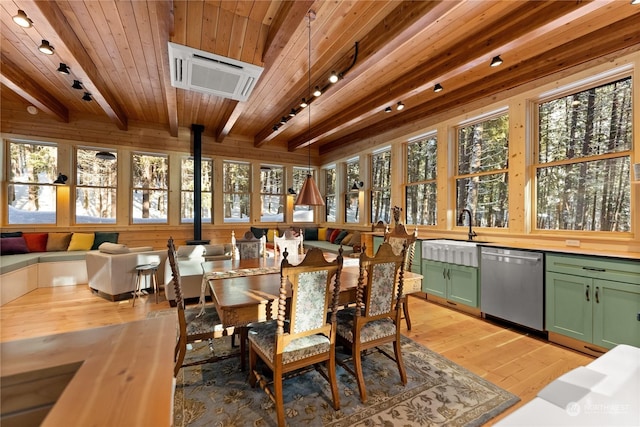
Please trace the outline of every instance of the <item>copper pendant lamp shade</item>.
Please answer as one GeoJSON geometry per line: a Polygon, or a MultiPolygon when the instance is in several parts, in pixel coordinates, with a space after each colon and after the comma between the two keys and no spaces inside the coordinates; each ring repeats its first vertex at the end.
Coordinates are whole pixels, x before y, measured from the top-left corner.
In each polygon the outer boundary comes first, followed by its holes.
{"type": "MultiPolygon", "coordinates": [[[[316,183],[311,173],[311,146],[310,142],[308,146],[309,154],[309,171],[301,189],[295,202],[296,206],[300,205],[313,206],[324,206],[325,204],[323,199],[319,191],[316,183]]],[[[307,13],[308,23],[308,35],[309,39],[308,48],[309,55],[308,84],[308,90],[311,94],[311,22],[315,17],[315,12],[311,10],[307,13]]],[[[308,113],[308,120],[309,142],[311,139],[311,106],[310,103],[307,107],[308,113]]]]}

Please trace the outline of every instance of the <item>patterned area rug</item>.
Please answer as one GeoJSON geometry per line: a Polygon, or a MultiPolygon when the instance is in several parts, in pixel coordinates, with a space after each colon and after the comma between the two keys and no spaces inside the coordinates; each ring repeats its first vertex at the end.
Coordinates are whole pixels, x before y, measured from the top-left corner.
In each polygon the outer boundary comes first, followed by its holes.
{"type": "MultiPolygon", "coordinates": [[[[403,337],[402,346],[408,381],[406,387],[401,384],[395,362],[377,351],[369,353],[363,361],[368,397],[367,404],[361,404],[355,378],[339,365],[337,369],[338,385],[340,391],[341,409],[335,412],[331,405],[331,392],[327,381],[314,370],[284,381],[284,398],[287,423],[293,426],[479,426],[519,401],[518,397],[500,388],[408,338],[403,337]]],[[[174,412],[175,426],[277,426],[275,411],[272,402],[259,387],[252,389],[247,383],[247,372],[239,371],[239,359],[235,357],[218,362],[181,369],[177,379],[174,412]]],[[[214,341],[216,354],[231,352],[229,336],[214,341]]],[[[200,343],[186,355],[201,356],[210,350],[206,344],[200,343]]],[[[391,345],[384,347],[388,354],[394,355],[391,345]]],[[[338,357],[345,360],[349,358],[338,350],[338,357]]]]}

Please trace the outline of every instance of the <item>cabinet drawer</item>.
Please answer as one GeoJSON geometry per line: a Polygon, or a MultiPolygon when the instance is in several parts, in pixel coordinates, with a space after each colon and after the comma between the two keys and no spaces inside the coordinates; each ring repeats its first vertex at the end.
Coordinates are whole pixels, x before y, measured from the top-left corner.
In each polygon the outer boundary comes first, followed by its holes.
{"type": "Polygon", "coordinates": [[[629,260],[622,260],[588,256],[561,255],[546,253],[546,270],[555,272],[599,279],[608,280],[632,284],[640,285],[640,262],[629,260]]]}

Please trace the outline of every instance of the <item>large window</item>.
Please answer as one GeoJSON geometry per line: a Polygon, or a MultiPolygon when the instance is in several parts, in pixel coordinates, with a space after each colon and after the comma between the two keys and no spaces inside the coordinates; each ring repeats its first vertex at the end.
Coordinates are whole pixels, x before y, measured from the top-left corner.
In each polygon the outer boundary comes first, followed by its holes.
{"type": "Polygon", "coordinates": [[[539,136],[536,171],[536,225],[538,229],[628,232],[631,224],[630,187],[630,164],[632,145],[632,81],[630,77],[541,103],[538,107],[538,132],[539,136]]]}
{"type": "Polygon", "coordinates": [[[132,215],[133,223],[167,223],[168,194],[168,158],[164,155],[137,153],[132,154],[132,215]]]}
{"type": "Polygon", "coordinates": [[[346,162],[345,187],[347,190],[345,194],[345,223],[359,223],[359,202],[360,178],[359,159],[355,158],[346,162]]]}
{"type": "MultiPolygon", "coordinates": [[[[193,223],[195,215],[194,192],[194,160],[191,156],[190,158],[183,158],[181,164],[181,222],[186,223],[193,223]]],[[[213,194],[212,190],[213,168],[213,161],[210,159],[201,159],[201,210],[201,221],[211,223],[212,213],[212,200],[213,194]]]]}
{"type": "Polygon", "coordinates": [[[336,222],[336,213],[337,215],[336,206],[337,201],[336,174],[336,166],[333,166],[325,169],[325,190],[326,218],[326,222],[336,222]]]}
{"type": "Polygon", "coordinates": [[[261,185],[261,222],[284,222],[284,170],[282,166],[265,165],[261,165],[260,171],[261,185]]]}
{"type": "Polygon", "coordinates": [[[223,164],[223,188],[224,222],[249,222],[250,218],[250,202],[251,180],[251,167],[250,163],[226,161],[223,164]]]}
{"type": "Polygon", "coordinates": [[[391,161],[391,152],[389,147],[382,151],[374,153],[371,157],[371,181],[372,185],[371,196],[371,222],[376,223],[379,221],[386,223],[390,223],[391,207],[391,185],[390,181],[391,161]]]}
{"type": "Polygon", "coordinates": [[[437,161],[437,135],[433,133],[412,140],[407,144],[406,163],[407,171],[406,202],[406,223],[416,225],[437,225],[437,187],[436,183],[437,161]]]}
{"type": "Polygon", "coordinates": [[[116,220],[117,184],[117,153],[79,147],[76,151],[76,184],[75,207],[75,223],[105,223],[114,224],[116,220]]]}
{"type": "MultiPolygon", "coordinates": [[[[313,206],[298,205],[300,206],[294,206],[293,215],[293,222],[314,222],[314,210],[313,206]]],[[[293,183],[292,187],[297,194],[299,194],[306,178],[310,172],[314,176],[314,171],[308,168],[294,167],[293,172],[293,183]]]]}
{"type": "Polygon", "coordinates": [[[57,146],[49,144],[15,141],[9,141],[10,163],[8,173],[8,224],[56,224],[56,188],[52,183],[57,177],[57,146]]]}
{"type": "MultiPolygon", "coordinates": [[[[501,116],[487,119],[480,122],[459,127],[457,135],[457,148],[456,203],[458,219],[464,208],[472,212],[474,226],[504,228],[508,227],[508,131],[509,127],[508,113],[501,116]]],[[[464,221],[470,220],[465,216],[464,221]]]]}

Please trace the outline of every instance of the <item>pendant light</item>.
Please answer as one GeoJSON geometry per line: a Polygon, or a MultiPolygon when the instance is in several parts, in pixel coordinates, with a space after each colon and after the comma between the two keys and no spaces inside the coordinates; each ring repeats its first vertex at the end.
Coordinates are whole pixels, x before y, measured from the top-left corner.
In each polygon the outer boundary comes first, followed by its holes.
{"type": "MultiPolygon", "coordinates": [[[[311,105],[308,103],[308,154],[309,158],[308,169],[308,173],[306,178],[295,202],[296,206],[302,205],[311,206],[324,206],[325,204],[323,199],[319,191],[316,183],[311,173],[311,105]]],[[[315,19],[315,12],[311,10],[307,13],[308,23],[308,93],[311,94],[311,21],[315,19]]]]}

